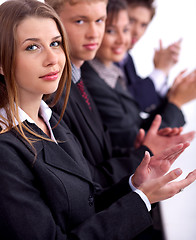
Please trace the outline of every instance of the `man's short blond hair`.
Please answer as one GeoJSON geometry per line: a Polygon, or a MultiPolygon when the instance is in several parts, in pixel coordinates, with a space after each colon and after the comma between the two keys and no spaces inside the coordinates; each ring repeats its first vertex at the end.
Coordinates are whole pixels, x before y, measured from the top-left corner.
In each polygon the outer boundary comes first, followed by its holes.
{"type": "Polygon", "coordinates": [[[85,2],[90,2],[88,3],[94,2],[98,2],[102,1],[107,3],[109,1],[107,0],[45,0],[45,3],[49,4],[58,14],[61,12],[61,9],[65,3],[69,3],[70,5],[74,5],[78,3],[85,2]]]}

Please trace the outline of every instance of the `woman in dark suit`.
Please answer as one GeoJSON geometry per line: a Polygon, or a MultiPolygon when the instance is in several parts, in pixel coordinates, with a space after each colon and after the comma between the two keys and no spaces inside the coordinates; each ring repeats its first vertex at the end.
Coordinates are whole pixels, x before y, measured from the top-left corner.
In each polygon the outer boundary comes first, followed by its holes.
{"type": "MultiPolygon", "coordinates": [[[[152,83],[148,84],[148,81],[139,81],[137,80],[138,84],[127,87],[127,80],[125,74],[115,63],[122,61],[130,45],[131,38],[129,20],[126,1],[116,1],[114,0],[109,2],[107,9],[107,18],[105,31],[102,43],[98,50],[94,59],[86,62],[82,65],[82,78],[98,109],[104,124],[107,126],[110,134],[113,146],[118,147],[125,148],[134,146],[135,139],[140,128],[142,128],[147,132],[156,114],[160,114],[162,117],[162,121],[161,128],[169,127],[176,128],[176,127],[181,128],[185,123],[185,119],[181,110],[181,106],[191,100],[195,99],[195,92],[191,93],[187,89],[193,89],[195,71],[194,71],[182,80],[191,88],[182,88],[182,84],[178,84],[170,90],[168,97],[161,101],[160,106],[155,107],[151,107],[150,113],[146,114],[143,111],[136,100],[135,92],[140,92],[140,97],[142,92],[147,96],[150,94],[149,100],[156,92],[152,83]],[[132,86],[132,91],[128,88],[132,86]]],[[[144,102],[148,105],[148,101],[144,102]]]]}
{"type": "Polygon", "coordinates": [[[131,239],[151,224],[151,219],[147,208],[150,204],[172,196],[195,180],[196,176],[195,172],[185,179],[172,185],[168,183],[181,174],[181,170],[177,169],[164,176],[162,176],[169,168],[171,164],[189,144],[187,143],[178,145],[167,151],[159,157],[168,156],[167,166],[160,171],[161,161],[153,162],[147,152],[142,163],[138,168],[128,184],[129,176],[109,189],[104,190],[97,184],[92,181],[90,171],[77,142],[65,124],[61,125],[56,117],[42,99],[55,92],[54,105],[60,96],[65,83],[67,90],[64,107],[65,107],[68,96],[70,84],[70,66],[65,35],[58,17],[52,8],[36,0],[12,0],[4,3],[0,6],[0,33],[0,123],[1,128],[0,141],[0,204],[0,239],[9,240],[39,239],[44,240],[82,239],[86,240],[99,239],[131,239]],[[134,190],[133,184],[139,189],[134,190]],[[141,198],[142,194],[148,199],[141,198]],[[129,190],[131,185],[133,191],[129,190]]]}

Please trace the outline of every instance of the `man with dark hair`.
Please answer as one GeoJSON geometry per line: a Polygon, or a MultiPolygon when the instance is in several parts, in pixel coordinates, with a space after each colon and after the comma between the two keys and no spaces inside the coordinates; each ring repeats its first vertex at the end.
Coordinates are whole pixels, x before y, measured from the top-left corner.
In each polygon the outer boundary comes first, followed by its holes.
{"type": "MultiPolygon", "coordinates": [[[[147,77],[143,79],[139,77],[136,71],[133,59],[128,52],[124,59],[119,65],[123,70],[125,74],[127,80],[127,84],[128,88],[143,111],[148,112],[152,111],[161,104],[167,93],[168,89],[168,82],[167,84],[168,75],[173,66],[178,62],[180,52],[181,38],[180,40],[170,45],[166,48],[163,48],[161,40],[160,43],[160,49],[155,51],[154,60],[154,65],[155,67],[152,73],[147,77]]],[[[130,21],[131,29],[131,38],[130,51],[134,47],[136,43],[140,40],[145,33],[147,29],[155,14],[154,0],[126,0],[128,5],[128,12],[130,21]]]]}

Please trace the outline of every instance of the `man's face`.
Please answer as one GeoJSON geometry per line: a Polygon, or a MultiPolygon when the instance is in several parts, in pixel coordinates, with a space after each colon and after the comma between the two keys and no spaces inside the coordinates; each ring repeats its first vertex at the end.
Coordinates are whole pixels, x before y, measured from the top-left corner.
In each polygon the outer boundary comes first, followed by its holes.
{"type": "Polygon", "coordinates": [[[145,7],[141,6],[134,7],[130,6],[128,7],[129,21],[130,19],[131,34],[132,39],[130,47],[131,50],[134,46],[136,42],[138,42],[145,32],[151,20],[151,11],[145,7]]]}
{"type": "Polygon", "coordinates": [[[100,45],[103,37],[105,27],[106,13],[106,1],[95,1],[93,2],[83,1],[71,6],[70,4],[66,2],[61,10],[60,14],[59,14],[62,21],[65,27],[68,36],[70,49],[70,54],[71,60],[78,68],[82,65],[84,61],[93,59],[96,53],[96,52],[100,45]]]}

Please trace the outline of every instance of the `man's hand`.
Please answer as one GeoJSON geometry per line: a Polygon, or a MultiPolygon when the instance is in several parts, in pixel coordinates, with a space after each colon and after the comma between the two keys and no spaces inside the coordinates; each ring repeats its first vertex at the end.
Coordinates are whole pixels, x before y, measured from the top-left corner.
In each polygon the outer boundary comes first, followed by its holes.
{"type": "Polygon", "coordinates": [[[155,68],[162,70],[167,76],[172,67],[178,62],[179,58],[179,56],[181,48],[181,40],[182,42],[181,38],[180,40],[170,45],[166,48],[163,48],[161,39],[159,45],[160,43],[159,49],[155,51],[154,58],[154,64],[155,68]]]}
{"type": "Polygon", "coordinates": [[[173,163],[178,157],[189,145],[189,143],[183,143],[185,144],[180,144],[171,148],[166,150],[160,154],[156,156],[150,157],[149,153],[146,152],[143,160],[136,170],[132,178],[132,184],[146,195],[149,200],[151,204],[159,201],[167,199],[173,196],[196,180],[196,170],[188,174],[186,178],[178,182],[171,182],[181,175],[182,172],[181,169],[176,169],[172,171],[165,175],[165,174],[173,163]]]}
{"type": "Polygon", "coordinates": [[[158,129],[158,134],[161,136],[166,136],[170,137],[173,136],[180,135],[183,130],[183,127],[179,127],[179,128],[176,127],[174,128],[167,127],[159,130],[158,129]]]}
{"type": "Polygon", "coordinates": [[[173,197],[176,194],[180,192],[180,191],[188,186],[196,180],[196,170],[193,170],[195,171],[189,173],[186,178],[180,181],[176,182],[170,182],[174,180],[179,176],[180,176],[182,172],[181,169],[176,169],[163,176],[146,182],[142,185],[141,185],[139,189],[146,195],[149,200],[151,204],[157,202],[173,197]]]}
{"type": "Polygon", "coordinates": [[[190,144],[187,142],[183,143],[185,144],[179,144],[165,150],[161,153],[154,156],[150,157],[150,154],[146,151],[143,159],[141,163],[137,168],[133,177],[132,178],[132,182],[135,187],[138,188],[146,181],[148,181],[162,176],[169,170],[171,166],[174,162],[179,156],[190,144]]]}
{"type": "Polygon", "coordinates": [[[145,130],[141,128],[140,130],[139,128],[139,131],[134,142],[134,148],[136,149],[140,147],[142,144],[143,146],[143,142],[145,138],[145,130]]]}
{"type": "Polygon", "coordinates": [[[174,104],[178,107],[181,108],[183,104],[187,103],[192,100],[196,99],[196,70],[192,71],[191,73],[184,77],[185,70],[184,70],[177,76],[174,82],[167,95],[168,101],[174,104]]]}
{"type": "MultiPolygon", "coordinates": [[[[159,130],[158,131],[158,135],[163,136],[171,137],[172,136],[180,135],[183,130],[183,127],[178,127],[180,128],[174,127],[176,128],[165,127],[167,128],[163,128],[159,130]]],[[[142,146],[145,139],[145,130],[141,128],[138,133],[135,140],[134,144],[134,148],[136,149],[142,146]]]]}
{"type": "Polygon", "coordinates": [[[161,122],[161,117],[160,115],[156,115],[156,116],[152,123],[150,128],[147,133],[143,142],[143,145],[147,146],[152,152],[155,155],[170,147],[178,144],[192,141],[195,135],[195,131],[193,131],[183,134],[171,134],[171,136],[167,136],[161,135],[159,133],[159,129],[161,122]]]}

